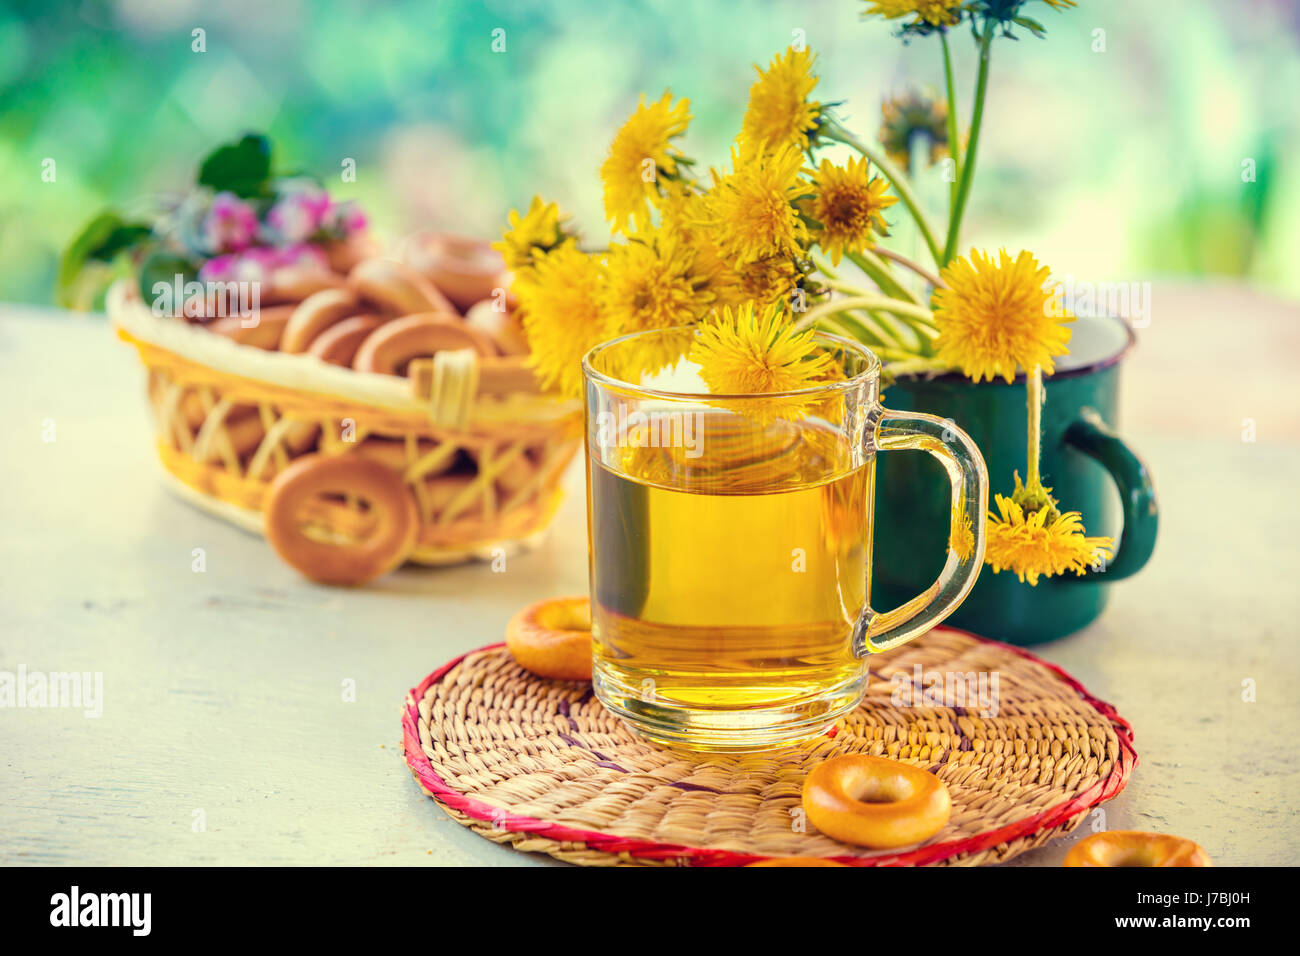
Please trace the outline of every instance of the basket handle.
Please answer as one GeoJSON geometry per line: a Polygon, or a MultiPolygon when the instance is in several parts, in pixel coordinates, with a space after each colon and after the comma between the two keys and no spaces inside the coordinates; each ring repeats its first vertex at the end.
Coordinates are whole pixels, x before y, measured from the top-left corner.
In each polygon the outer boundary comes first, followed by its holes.
{"type": "MultiPolygon", "coordinates": [[[[479,357],[476,364],[478,378],[476,396],[497,396],[517,393],[540,394],[542,390],[525,356],[479,357]]],[[[418,358],[410,363],[408,369],[413,394],[422,401],[430,400],[433,393],[435,368],[439,356],[446,353],[439,353],[432,358],[418,358]]]]}

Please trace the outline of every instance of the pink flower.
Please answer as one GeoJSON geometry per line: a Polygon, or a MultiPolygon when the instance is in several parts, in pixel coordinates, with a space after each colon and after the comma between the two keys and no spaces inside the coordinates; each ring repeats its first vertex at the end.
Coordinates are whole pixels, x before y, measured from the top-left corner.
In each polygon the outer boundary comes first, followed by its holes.
{"type": "Polygon", "coordinates": [[[365,231],[368,225],[368,219],[366,215],[354,201],[349,200],[335,204],[329,214],[327,228],[341,238],[345,238],[352,234],[365,231]]]}
{"type": "Polygon", "coordinates": [[[257,215],[251,205],[229,192],[221,192],[214,196],[203,223],[202,230],[204,242],[209,250],[219,253],[238,252],[248,247],[255,239],[258,227],[257,215]]]}
{"type": "Polygon", "coordinates": [[[318,246],[304,243],[298,243],[278,250],[275,259],[275,268],[290,268],[297,267],[318,269],[324,271],[329,269],[328,258],[318,246]]]}
{"type": "Polygon", "coordinates": [[[200,267],[199,278],[200,282],[220,282],[235,281],[241,257],[235,254],[223,254],[210,259],[200,267]]]}
{"type": "Polygon", "coordinates": [[[271,208],[267,215],[267,223],[279,241],[287,243],[299,243],[305,241],[321,230],[331,212],[332,202],[327,193],[318,187],[312,185],[302,187],[281,196],[271,208]]]}
{"type": "Polygon", "coordinates": [[[259,282],[269,280],[272,274],[280,269],[297,268],[314,269],[325,271],[329,269],[328,258],[319,247],[304,242],[281,248],[266,246],[250,247],[237,254],[227,254],[211,258],[200,267],[199,280],[205,282],[219,282],[242,281],[259,282]]]}
{"type": "Polygon", "coordinates": [[[274,247],[264,246],[258,246],[246,250],[241,258],[240,265],[240,271],[247,273],[254,271],[269,271],[279,266],[280,262],[280,251],[274,247]]]}

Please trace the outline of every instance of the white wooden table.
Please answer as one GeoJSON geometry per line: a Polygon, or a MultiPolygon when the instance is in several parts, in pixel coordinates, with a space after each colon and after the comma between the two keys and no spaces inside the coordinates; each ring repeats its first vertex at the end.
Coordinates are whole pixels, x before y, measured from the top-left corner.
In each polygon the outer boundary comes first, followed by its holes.
{"type": "MultiPolygon", "coordinates": [[[[417,789],[402,760],[398,717],[406,690],[458,652],[500,639],[509,614],[527,601],[586,589],[585,521],[580,468],[569,474],[570,494],[547,544],[496,573],[483,563],[438,571],[404,570],[365,590],[332,590],[305,583],[260,540],[190,508],[164,491],[153,456],[141,371],[131,350],[113,340],[104,319],[7,306],[0,310],[0,670],[103,672],[102,717],[71,709],[0,708],[0,864],[442,864],[531,865],[551,862],[499,847],[457,826],[417,789]],[[193,571],[195,548],[205,551],[206,571],[193,571]]],[[[1067,669],[1134,723],[1140,763],[1125,794],[1106,806],[1108,827],[1161,830],[1195,838],[1219,864],[1293,864],[1300,852],[1294,797],[1300,790],[1299,560],[1300,403],[1295,382],[1300,309],[1239,290],[1158,285],[1155,318],[1127,372],[1124,431],[1151,463],[1162,499],[1162,533],[1154,562],[1137,578],[1116,585],[1109,613],[1084,632],[1036,651],[1067,669]],[[1255,419],[1258,441],[1242,442],[1245,418],[1255,419]],[[1247,680],[1255,682],[1256,702],[1241,700],[1247,680]],[[1217,343],[1231,327],[1243,345],[1217,343]]],[[[1025,864],[1056,865],[1075,836],[1019,858],[1025,864]]]]}

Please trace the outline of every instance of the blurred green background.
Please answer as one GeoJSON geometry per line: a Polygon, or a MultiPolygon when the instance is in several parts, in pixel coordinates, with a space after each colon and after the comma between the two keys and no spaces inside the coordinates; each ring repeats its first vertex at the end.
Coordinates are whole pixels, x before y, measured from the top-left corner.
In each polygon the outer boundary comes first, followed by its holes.
{"type": "MultiPolygon", "coordinates": [[[[317,172],[341,198],[359,199],[386,237],[424,226],[495,236],[508,210],[538,192],[561,202],[590,237],[604,236],[597,171],[610,139],[643,91],[689,97],[695,118],[684,148],[706,166],[722,164],[740,123],[753,70],[801,35],[819,56],[819,100],[845,101],[839,112],[859,134],[876,139],[881,97],[912,83],[943,87],[937,39],[900,42],[883,20],[861,20],[862,0],[641,0],[490,0],[484,3],[419,0],[85,0],[4,0],[0,16],[0,300],[48,303],[59,250],[96,210],[188,184],[201,155],[250,128],[271,133],[280,165],[317,172]],[[357,161],[356,183],[339,181],[343,161],[357,161]],[[206,52],[192,51],[194,29],[205,30],[206,52]],[[504,30],[505,52],[492,50],[495,30],[504,30]],[[55,181],[41,178],[47,159],[55,160],[55,181]]],[[[1079,8],[1058,13],[1037,2],[1027,10],[1048,27],[1048,37],[996,43],[984,136],[964,245],[1029,247],[1057,273],[1102,282],[1194,274],[1234,275],[1294,297],[1300,292],[1300,122],[1300,4],[1293,0],[1081,0],[1079,8]]],[[[975,62],[969,31],[953,35],[961,113],[968,115],[975,62]]],[[[931,173],[921,188],[942,214],[943,184],[931,173]]]]}

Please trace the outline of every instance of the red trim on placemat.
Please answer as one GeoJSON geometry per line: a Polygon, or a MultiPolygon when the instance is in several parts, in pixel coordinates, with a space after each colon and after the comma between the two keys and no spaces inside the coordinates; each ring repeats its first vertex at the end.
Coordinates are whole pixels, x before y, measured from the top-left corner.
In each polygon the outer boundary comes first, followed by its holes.
{"type": "MultiPolygon", "coordinates": [[[[404,752],[409,767],[424,790],[447,806],[500,829],[537,835],[553,840],[581,842],[597,850],[613,854],[624,853],[649,860],[676,859],[697,866],[737,866],[772,858],[763,855],[655,842],[579,829],[511,813],[450,788],[434,769],[421,746],[417,727],[419,718],[418,705],[428,688],[471,654],[503,647],[502,641],[467,652],[442,666],[411,691],[402,718],[404,752]]],[[[1033,816],[993,831],[960,840],[924,846],[902,853],[888,853],[867,857],[847,856],[829,858],[845,864],[861,866],[899,866],[928,864],[961,854],[980,851],[1058,825],[1073,816],[1116,796],[1125,786],[1139,759],[1133,747],[1133,729],[1113,706],[1092,696],[1074,677],[1060,667],[1039,658],[1024,649],[955,628],[946,628],[983,643],[995,645],[1039,664],[1053,672],[1114,725],[1120,748],[1119,760],[1109,775],[1081,795],[1033,816]]]]}

